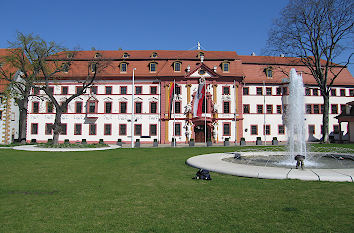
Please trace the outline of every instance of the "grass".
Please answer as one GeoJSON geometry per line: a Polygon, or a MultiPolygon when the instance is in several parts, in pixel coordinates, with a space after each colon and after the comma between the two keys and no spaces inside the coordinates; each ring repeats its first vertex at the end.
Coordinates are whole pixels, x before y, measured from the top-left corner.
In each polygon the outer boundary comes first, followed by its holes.
{"type": "MultiPolygon", "coordinates": [[[[0,232],[354,232],[354,189],[352,183],[319,182],[292,180],[267,180],[237,177],[212,173],[212,181],[192,180],[197,170],[185,165],[185,160],[194,155],[237,150],[231,147],[225,148],[156,148],[122,149],[87,152],[24,152],[6,149],[0,150],[0,232]]],[[[335,145],[338,147],[353,151],[354,145],[335,145]]],[[[322,150],[329,147],[317,145],[313,147],[322,150]]]]}

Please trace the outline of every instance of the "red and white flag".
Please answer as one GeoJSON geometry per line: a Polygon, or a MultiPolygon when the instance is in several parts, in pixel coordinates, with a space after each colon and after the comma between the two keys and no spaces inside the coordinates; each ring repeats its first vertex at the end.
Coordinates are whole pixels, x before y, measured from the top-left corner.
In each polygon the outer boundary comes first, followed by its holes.
{"type": "Polygon", "coordinates": [[[193,117],[200,117],[202,113],[202,108],[203,100],[205,96],[205,82],[200,82],[202,83],[199,83],[197,92],[194,98],[193,111],[193,117]]]}

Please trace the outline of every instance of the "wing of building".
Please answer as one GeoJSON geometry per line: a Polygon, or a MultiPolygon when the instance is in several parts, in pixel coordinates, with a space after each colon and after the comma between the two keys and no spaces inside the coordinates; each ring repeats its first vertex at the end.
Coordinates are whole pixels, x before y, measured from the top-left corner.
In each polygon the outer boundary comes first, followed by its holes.
{"type": "MultiPolygon", "coordinates": [[[[210,141],[221,142],[225,140],[238,141],[243,137],[247,141],[255,141],[258,136],[264,141],[271,141],[275,136],[281,141],[286,141],[285,113],[288,93],[287,87],[288,81],[287,76],[291,68],[303,73],[304,82],[306,87],[306,122],[309,141],[319,140],[321,136],[321,105],[323,101],[315,82],[314,78],[310,76],[308,71],[296,58],[251,56],[240,56],[234,51],[210,51],[194,50],[190,51],[154,50],[123,51],[80,51],[68,57],[72,62],[68,70],[59,74],[51,83],[56,99],[63,101],[80,88],[80,84],[91,72],[96,59],[107,62],[106,68],[99,73],[92,88],[85,94],[76,98],[69,104],[67,112],[62,115],[63,131],[58,140],[62,142],[66,139],[72,142],[81,142],[83,138],[90,143],[95,143],[102,139],[107,143],[115,143],[119,140],[128,143],[132,140],[139,139],[141,143],[151,143],[155,140],[161,144],[170,143],[174,137],[177,143],[186,143],[191,139],[200,142],[210,141]],[[192,114],[197,107],[201,109],[201,115],[192,114]],[[132,81],[134,71],[134,86],[132,81]]],[[[27,121],[28,129],[27,139],[43,143],[52,138],[51,125],[54,121],[55,114],[50,103],[40,96],[45,94],[39,91],[38,96],[32,97],[27,121]]],[[[346,103],[354,100],[354,79],[345,68],[336,80],[331,92],[330,103],[330,133],[337,138],[339,129],[338,120],[334,118],[343,110],[346,103]]],[[[342,124],[343,139],[347,139],[347,126],[342,124]]]]}
{"type": "MultiPolygon", "coordinates": [[[[8,144],[12,142],[18,138],[18,129],[19,111],[18,107],[15,103],[14,99],[12,98],[8,89],[9,87],[9,82],[3,77],[0,72],[0,144],[8,144]]],[[[0,49],[0,71],[8,73],[13,73],[14,75],[18,75],[18,72],[11,67],[5,64],[5,62],[1,60],[1,57],[8,55],[9,51],[8,49],[0,49]]]]}

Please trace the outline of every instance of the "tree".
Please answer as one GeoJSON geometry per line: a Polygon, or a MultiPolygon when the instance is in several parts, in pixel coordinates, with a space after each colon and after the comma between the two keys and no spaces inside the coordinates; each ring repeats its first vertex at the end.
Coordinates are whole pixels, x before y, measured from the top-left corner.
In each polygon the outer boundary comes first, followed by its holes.
{"type": "Polygon", "coordinates": [[[27,35],[17,32],[16,41],[13,42],[9,42],[8,54],[0,58],[1,62],[6,65],[0,67],[0,79],[2,79],[9,83],[9,94],[15,101],[19,108],[20,115],[19,116],[19,140],[22,142],[26,141],[26,137],[28,101],[31,95],[31,91],[34,86],[34,82],[38,79],[40,72],[37,61],[38,61],[38,57],[36,55],[36,49],[40,40],[40,38],[31,34],[27,35]]]}
{"type": "Polygon", "coordinates": [[[347,44],[352,42],[353,30],[353,8],[354,2],[351,0],[290,0],[289,4],[283,9],[278,19],[276,19],[270,33],[267,43],[267,50],[273,54],[284,54],[291,57],[298,57],[303,65],[307,67],[309,71],[316,81],[322,95],[324,104],[323,117],[323,136],[322,141],[328,143],[329,101],[329,94],[336,79],[350,62],[353,53],[349,54],[344,61],[335,63],[343,54],[347,48],[347,44]]]}
{"type": "Polygon", "coordinates": [[[41,58],[38,63],[42,76],[42,80],[37,85],[39,89],[44,91],[55,108],[55,120],[52,126],[53,134],[53,144],[58,144],[58,140],[62,129],[61,118],[62,114],[66,112],[69,103],[77,97],[85,93],[93,85],[98,73],[102,72],[108,65],[109,61],[102,58],[98,52],[92,59],[87,59],[87,74],[86,78],[78,81],[81,86],[82,87],[77,89],[75,94],[72,94],[65,98],[65,100],[61,102],[57,99],[52,91],[51,86],[56,82],[60,82],[60,73],[69,71],[71,67],[76,65],[75,56],[81,52],[76,52],[70,51],[52,54],[47,51],[52,51],[55,45],[43,42],[41,47],[37,51],[41,58]]]}

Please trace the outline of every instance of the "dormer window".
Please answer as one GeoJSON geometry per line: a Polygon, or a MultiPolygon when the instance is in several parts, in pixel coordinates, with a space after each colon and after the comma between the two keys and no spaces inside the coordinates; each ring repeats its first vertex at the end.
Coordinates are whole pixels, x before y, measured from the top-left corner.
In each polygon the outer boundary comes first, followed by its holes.
{"type": "Polygon", "coordinates": [[[157,70],[157,63],[156,62],[153,62],[149,63],[149,71],[152,72],[156,72],[157,70]]]}
{"type": "Polygon", "coordinates": [[[265,69],[266,77],[268,78],[272,78],[273,74],[272,69],[272,67],[269,67],[265,69]]]}
{"type": "Polygon", "coordinates": [[[205,57],[204,52],[199,52],[198,54],[198,58],[204,57],[204,55],[205,57]]]}
{"type": "Polygon", "coordinates": [[[63,72],[67,73],[69,70],[70,64],[66,63],[64,63],[63,62],[62,67],[63,72]]]}
{"type": "Polygon", "coordinates": [[[97,69],[97,64],[96,63],[92,63],[90,66],[90,69],[92,73],[95,73],[97,69]]]}
{"type": "Polygon", "coordinates": [[[70,59],[74,57],[73,53],[67,53],[67,58],[70,59]]]}
{"type": "Polygon", "coordinates": [[[158,56],[156,52],[153,52],[151,56],[153,58],[157,58],[157,56],[158,56]]]}
{"type": "Polygon", "coordinates": [[[130,55],[128,53],[124,53],[122,57],[125,58],[129,58],[130,55]]]}
{"type": "Polygon", "coordinates": [[[124,62],[123,62],[121,63],[120,64],[120,72],[127,72],[127,68],[128,64],[124,62]]]}
{"type": "Polygon", "coordinates": [[[95,58],[99,58],[103,56],[99,53],[96,53],[95,56],[95,58]]]}
{"type": "Polygon", "coordinates": [[[229,64],[230,66],[229,62],[226,61],[222,63],[222,71],[225,72],[229,72],[229,64]]]}
{"type": "Polygon", "coordinates": [[[180,72],[181,70],[181,62],[175,62],[174,61],[173,66],[175,72],[180,72]]]}

